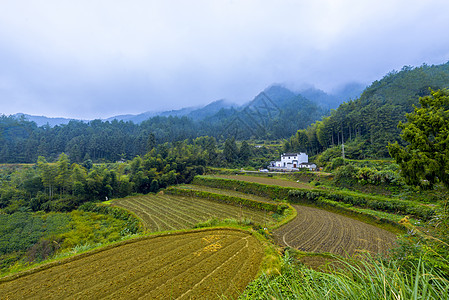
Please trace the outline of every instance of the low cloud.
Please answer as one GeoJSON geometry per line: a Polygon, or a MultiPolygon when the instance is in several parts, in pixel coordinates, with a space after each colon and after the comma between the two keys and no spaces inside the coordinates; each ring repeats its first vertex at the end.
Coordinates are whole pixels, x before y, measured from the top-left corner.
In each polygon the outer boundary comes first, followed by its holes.
{"type": "Polygon", "coordinates": [[[445,39],[449,21],[446,14],[449,9],[448,1],[275,1],[254,0],[242,1],[134,1],[130,2],[90,1],[51,1],[39,2],[19,0],[2,5],[0,16],[0,65],[0,113],[9,114],[19,112],[42,115],[84,118],[99,118],[119,114],[168,109],[204,104],[222,98],[237,102],[247,101],[271,83],[287,83],[298,86],[310,84],[325,90],[331,90],[344,83],[356,81],[368,84],[394,69],[400,69],[403,65],[439,64],[449,61],[449,40],[445,39]]]}

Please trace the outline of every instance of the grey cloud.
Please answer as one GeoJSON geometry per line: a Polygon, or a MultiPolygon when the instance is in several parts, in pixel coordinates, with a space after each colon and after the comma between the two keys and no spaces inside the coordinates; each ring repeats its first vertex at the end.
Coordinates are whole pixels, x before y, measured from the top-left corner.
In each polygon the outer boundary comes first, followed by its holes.
{"type": "Polygon", "coordinates": [[[88,1],[63,2],[59,1],[31,2],[19,0],[3,5],[0,20],[0,113],[12,114],[18,112],[82,118],[108,117],[114,114],[136,113],[204,104],[222,98],[240,102],[249,100],[264,88],[273,83],[287,83],[292,86],[312,84],[325,90],[333,89],[346,82],[360,81],[367,84],[404,65],[439,64],[449,60],[449,42],[445,37],[449,22],[446,13],[449,9],[449,2],[436,0],[424,1],[354,1],[266,1],[262,0],[234,1],[134,1],[130,2],[88,1]]]}

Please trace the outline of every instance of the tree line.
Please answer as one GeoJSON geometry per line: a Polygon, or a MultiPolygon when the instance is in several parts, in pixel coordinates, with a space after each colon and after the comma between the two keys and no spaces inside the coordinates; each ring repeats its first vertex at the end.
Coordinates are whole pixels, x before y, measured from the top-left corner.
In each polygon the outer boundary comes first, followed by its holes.
{"type": "Polygon", "coordinates": [[[229,139],[223,144],[217,144],[214,137],[200,137],[193,140],[187,140],[156,145],[144,155],[137,155],[132,160],[110,163],[94,164],[90,158],[80,163],[72,162],[68,154],[61,153],[55,162],[50,162],[43,156],[39,156],[35,164],[28,166],[5,165],[0,167],[0,208],[7,213],[12,213],[24,209],[34,211],[71,211],[86,201],[101,200],[122,197],[136,193],[144,194],[157,191],[170,185],[182,183],[189,183],[197,174],[203,174],[208,167],[235,167],[252,166],[256,168],[266,166],[270,159],[277,157],[279,153],[279,148],[273,147],[255,147],[244,142],[239,145],[234,139],[229,139]]]}

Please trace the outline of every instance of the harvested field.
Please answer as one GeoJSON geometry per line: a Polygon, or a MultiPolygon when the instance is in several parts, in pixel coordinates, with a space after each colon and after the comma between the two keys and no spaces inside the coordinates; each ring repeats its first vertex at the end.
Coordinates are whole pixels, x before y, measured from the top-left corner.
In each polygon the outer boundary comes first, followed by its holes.
{"type": "Polygon", "coordinates": [[[267,212],[259,210],[225,204],[199,198],[184,197],[178,196],[156,194],[158,195],[147,195],[113,200],[114,205],[125,208],[133,212],[142,219],[147,230],[153,232],[160,231],[184,229],[191,228],[195,225],[213,218],[224,219],[228,218],[243,219],[250,219],[259,224],[268,224],[276,222],[267,212]]]}
{"type": "Polygon", "coordinates": [[[275,185],[283,187],[287,187],[307,189],[315,189],[317,188],[310,185],[302,182],[298,182],[289,180],[279,179],[264,177],[253,176],[239,175],[214,175],[210,177],[214,177],[230,179],[242,181],[251,182],[270,185],[275,185]]]}
{"type": "Polygon", "coordinates": [[[110,299],[211,299],[223,294],[234,299],[257,274],[263,255],[263,248],[259,242],[249,234],[236,230],[216,229],[154,237],[131,242],[99,252],[70,260],[36,272],[7,281],[0,282],[1,299],[21,299],[25,298],[42,299],[64,299],[68,298],[87,299],[105,298],[110,299]]]}
{"type": "Polygon", "coordinates": [[[259,196],[251,194],[248,194],[232,190],[222,189],[205,186],[189,184],[190,185],[180,186],[180,188],[207,192],[219,194],[230,196],[238,197],[247,199],[257,201],[272,203],[278,203],[275,201],[273,201],[269,198],[259,196]]]}
{"type": "Polygon", "coordinates": [[[368,224],[346,217],[319,209],[305,206],[293,205],[297,212],[297,217],[289,223],[276,230],[273,234],[274,238],[279,244],[303,251],[312,252],[328,252],[340,255],[352,255],[361,251],[368,251],[374,253],[380,253],[385,252],[392,247],[396,239],[395,234],[368,224]]]}

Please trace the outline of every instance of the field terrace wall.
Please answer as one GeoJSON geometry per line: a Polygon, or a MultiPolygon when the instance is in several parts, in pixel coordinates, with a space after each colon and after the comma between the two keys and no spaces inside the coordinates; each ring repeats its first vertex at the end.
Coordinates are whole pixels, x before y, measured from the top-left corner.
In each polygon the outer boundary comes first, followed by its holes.
{"type": "Polygon", "coordinates": [[[265,197],[269,198],[273,200],[279,200],[288,199],[289,195],[289,191],[293,188],[286,187],[282,187],[274,185],[269,185],[230,179],[221,178],[205,176],[196,176],[192,183],[196,185],[201,185],[216,188],[226,189],[233,190],[244,193],[249,194],[253,194],[258,196],[265,197]]]}
{"type": "Polygon", "coordinates": [[[241,205],[246,207],[269,211],[276,212],[274,213],[282,214],[284,210],[288,208],[288,205],[284,204],[280,204],[270,203],[254,200],[247,199],[233,196],[230,196],[208,192],[192,190],[173,187],[171,187],[165,190],[165,194],[178,195],[192,197],[197,197],[228,204],[235,205],[241,205]]]}
{"type": "Polygon", "coordinates": [[[333,201],[350,204],[352,205],[375,210],[401,214],[406,215],[410,215],[423,220],[428,220],[436,214],[434,208],[418,204],[410,201],[380,197],[376,196],[364,195],[345,191],[318,189],[305,189],[286,187],[249,182],[206,176],[196,176],[193,183],[197,185],[203,185],[211,187],[226,189],[230,189],[245,193],[249,193],[270,198],[275,200],[286,199],[292,203],[315,203],[320,200],[327,199],[333,201]]]}

